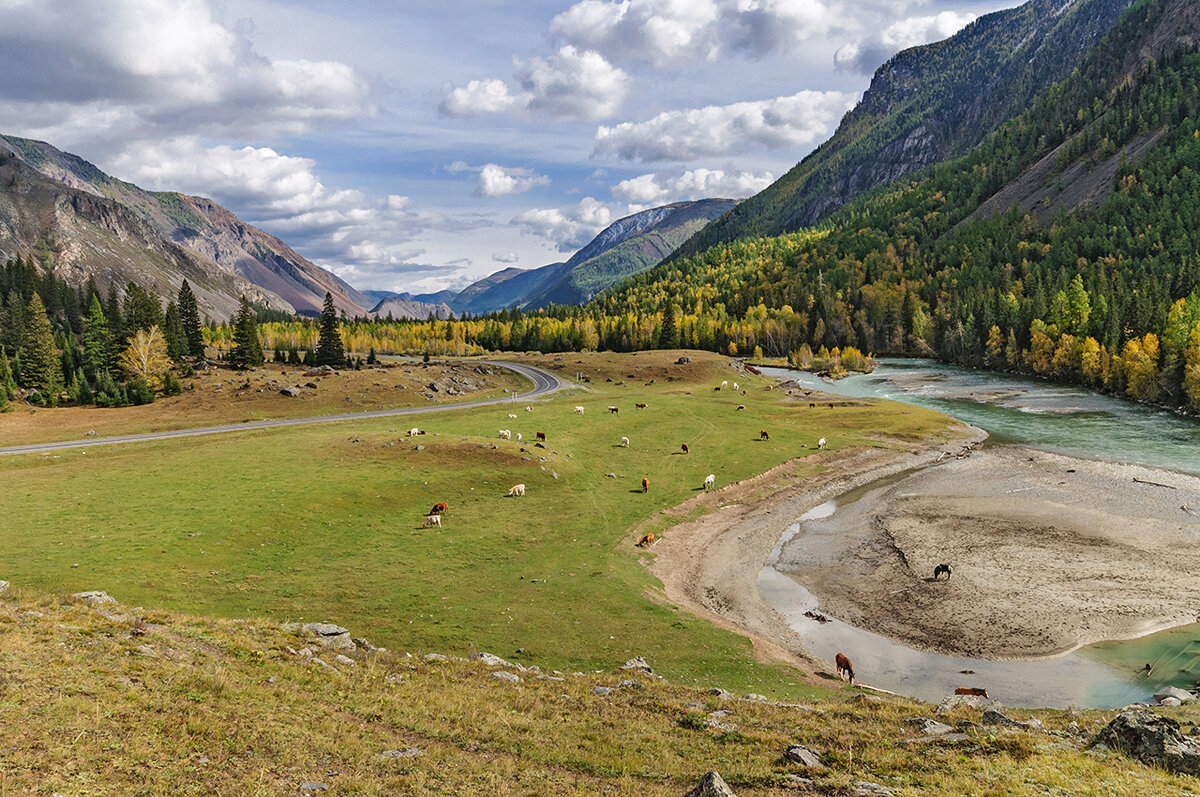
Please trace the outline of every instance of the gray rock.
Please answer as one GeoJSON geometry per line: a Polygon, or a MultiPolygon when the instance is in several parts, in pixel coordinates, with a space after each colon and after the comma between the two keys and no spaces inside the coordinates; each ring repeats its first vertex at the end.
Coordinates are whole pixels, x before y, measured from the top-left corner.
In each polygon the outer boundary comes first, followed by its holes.
{"type": "Polygon", "coordinates": [[[928,718],[919,716],[906,718],[904,722],[909,725],[913,726],[924,736],[933,736],[950,733],[954,730],[952,727],[928,718]]]}
{"type": "Polygon", "coordinates": [[[279,390],[279,393],[288,397],[299,397],[303,394],[299,387],[292,386],[288,386],[279,390]]]}
{"type": "Polygon", "coordinates": [[[1171,719],[1147,710],[1136,710],[1122,713],[1112,720],[1092,741],[1092,747],[1100,746],[1124,753],[1148,765],[1162,768],[1168,771],[1196,776],[1200,774],[1200,742],[1182,735],[1178,723],[1171,719]]]}
{"type": "Polygon", "coordinates": [[[0,580],[0,595],[5,594],[8,590],[10,586],[10,581],[0,580]]]}
{"type": "Polygon", "coordinates": [[[513,683],[521,683],[521,678],[514,673],[503,671],[492,672],[491,677],[513,683]]]}
{"type": "Polygon", "coordinates": [[[876,783],[861,781],[855,781],[853,785],[853,790],[852,794],[856,797],[893,797],[893,793],[889,788],[876,783]]]}
{"type": "Polygon", "coordinates": [[[816,769],[826,769],[825,765],[821,762],[819,754],[811,749],[799,744],[793,744],[788,747],[783,756],[788,760],[806,767],[816,769]]]}
{"type": "Polygon", "coordinates": [[[1159,705],[1169,707],[1176,707],[1182,705],[1182,701],[1174,697],[1166,697],[1159,700],[1159,705]]]}
{"type": "Polygon", "coordinates": [[[742,698],[745,700],[759,702],[769,702],[768,698],[763,695],[755,693],[748,693],[742,698]]]}
{"type": "Polygon", "coordinates": [[[479,661],[488,666],[495,667],[500,666],[514,668],[522,671],[526,670],[523,666],[509,662],[493,654],[485,652],[473,653],[470,657],[472,661],[479,661]]]}
{"type": "Polygon", "coordinates": [[[351,638],[348,630],[336,625],[325,623],[308,623],[301,626],[301,630],[313,634],[322,646],[338,651],[353,651],[357,648],[351,638]]]}
{"type": "Polygon", "coordinates": [[[812,779],[803,777],[793,774],[789,774],[783,777],[783,785],[793,788],[803,788],[807,789],[813,787],[815,783],[812,779]]]}
{"type": "Polygon", "coordinates": [[[357,662],[350,658],[342,654],[336,654],[334,657],[334,661],[345,666],[353,667],[357,666],[357,662]]]}
{"type": "Polygon", "coordinates": [[[644,657],[639,656],[629,660],[622,665],[619,669],[623,671],[634,671],[653,676],[653,672],[644,657]]]}
{"type": "Polygon", "coordinates": [[[709,771],[702,777],[697,786],[687,793],[684,797],[736,797],[736,795],[716,771],[709,771]]]}
{"type": "Polygon", "coordinates": [[[964,733],[943,733],[945,734],[928,735],[920,737],[905,739],[900,741],[900,745],[912,746],[933,743],[956,743],[970,741],[971,737],[964,733]]]}
{"type": "Polygon", "coordinates": [[[386,759],[413,758],[422,754],[420,750],[416,748],[405,748],[399,749],[386,750],[381,753],[380,757],[386,759]]]}
{"type": "Polygon", "coordinates": [[[103,591],[87,591],[72,594],[71,597],[77,600],[83,601],[92,605],[117,604],[117,600],[103,591]]]}
{"type": "Polygon", "coordinates": [[[636,679],[627,679],[618,683],[617,688],[640,690],[644,688],[642,683],[636,679]]]}
{"type": "Polygon", "coordinates": [[[328,791],[328,786],[320,783],[307,782],[300,784],[299,789],[300,792],[309,794],[322,791],[328,791]]]}
{"type": "Polygon", "coordinates": [[[735,696],[732,693],[720,688],[713,688],[709,690],[709,694],[717,697],[722,700],[731,699],[735,696]]]}
{"type": "Polygon", "coordinates": [[[982,724],[986,725],[1009,726],[1016,726],[1018,723],[1001,712],[995,709],[989,708],[983,712],[981,720],[982,724]]]}
{"type": "Polygon", "coordinates": [[[594,694],[601,696],[605,696],[609,694],[613,691],[612,688],[603,686],[596,686],[593,690],[594,694]]]}
{"type": "Polygon", "coordinates": [[[1161,705],[1166,698],[1174,698],[1180,701],[1180,703],[1191,701],[1196,699],[1194,695],[1186,690],[1171,686],[1167,686],[1157,691],[1153,696],[1161,705]]]}
{"type": "Polygon", "coordinates": [[[157,658],[158,654],[153,647],[147,644],[144,644],[137,647],[131,654],[148,658],[157,658]]]}
{"type": "Polygon", "coordinates": [[[992,708],[998,705],[995,701],[979,696],[969,695],[951,695],[944,699],[938,706],[936,710],[936,714],[943,714],[948,713],[958,708],[965,707],[979,709],[988,708],[992,708]]]}

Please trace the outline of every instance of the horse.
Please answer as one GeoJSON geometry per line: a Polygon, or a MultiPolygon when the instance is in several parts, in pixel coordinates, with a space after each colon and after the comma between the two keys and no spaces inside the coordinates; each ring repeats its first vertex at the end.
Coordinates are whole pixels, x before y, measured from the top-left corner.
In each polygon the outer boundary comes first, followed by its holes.
{"type": "Polygon", "coordinates": [[[848,657],[841,653],[837,653],[835,657],[836,670],[839,679],[845,672],[848,676],[849,683],[854,684],[854,673],[852,664],[848,657]]]}
{"type": "Polygon", "coordinates": [[[944,572],[948,581],[951,576],[951,568],[949,564],[942,563],[936,566],[934,570],[934,574],[933,578],[937,581],[944,572]]]}

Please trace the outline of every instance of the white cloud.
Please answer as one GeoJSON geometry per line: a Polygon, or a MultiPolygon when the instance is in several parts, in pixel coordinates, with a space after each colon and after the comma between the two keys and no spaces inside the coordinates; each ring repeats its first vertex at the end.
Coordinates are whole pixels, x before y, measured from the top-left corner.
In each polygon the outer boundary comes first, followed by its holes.
{"type": "Polygon", "coordinates": [[[540,237],[551,242],[559,252],[572,252],[584,246],[601,231],[612,223],[612,214],[608,206],[591,197],[584,197],[578,205],[554,209],[533,209],[524,212],[513,218],[512,223],[521,227],[523,232],[540,237]]]}
{"type": "Polygon", "coordinates": [[[775,177],[769,171],[758,174],[752,172],[715,170],[702,168],[680,172],[670,172],[642,175],[619,183],[613,187],[612,192],[615,198],[635,206],[653,207],[678,201],[708,198],[744,198],[759,192],[774,181],[775,177]]]}
{"type": "Polygon", "coordinates": [[[802,91],[794,95],[767,100],[734,103],[730,105],[664,112],[645,122],[626,122],[613,127],[601,126],[597,131],[594,155],[615,157],[624,160],[657,161],[687,161],[702,157],[724,156],[757,148],[775,149],[806,147],[831,131],[841,115],[853,105],[856,95],[833,91],[802,91]]]}
{"type": "Polygon", "coordinates": [[[512,113],[527,110],[541,112],[555,118],[593,120],[607,118],[618,110],[631,85],[631,78],[626,72],[613,66],[600,54],[566,45],[547,58],[536,57],[525,60],[514,58],[514,77],[521,89],[515,95],[503,81],[495,78],[470,81],[465,87],[447,88],[440,110],[446,115],[463,116],[481,113],[512,113]]]}
{"type": "Polygon", "coordinates": [[[520,256],[515,252],[507,252],[503,253],[492,253],[492,260],[499,263],[508,264],[513,264],[520,261],[520,256]]]}
{"type": "Polygon", "coordinates": [[[550,178],[522,168],[506,168],[493,163],[489,163],[480,168],[478,182],[473,192],[475,196],[486,198],[497,198],[526,192],[536,186],[546,185],[550,184],[550,178]]]}
{"type": "Polygon", "coordinates": [[[945,11],[935,15],[914,17],[899,20],[875,35],[844,45],[835,53],[835,66],[840,70],[870,74],[895,54],[910,47],[948,38],[976,19],[976,14],[945,11]]]}

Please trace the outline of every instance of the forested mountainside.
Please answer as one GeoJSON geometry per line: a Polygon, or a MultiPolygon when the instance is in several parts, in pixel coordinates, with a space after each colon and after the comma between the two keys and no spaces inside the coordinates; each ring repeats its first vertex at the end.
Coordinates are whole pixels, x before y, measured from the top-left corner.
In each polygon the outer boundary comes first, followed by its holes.
{"type": "Polygon", "coordinates": [[[1007,120],[1026,111],[1036,96],[1068,76],[1114,24],[1130,0],[1032,0],[1022,6],[986,15],[945,41],[904,50],[879,68],[860,103],[844,117],[834,136],[773,184],[749,199],[682,245],[673,259],[696,254],[716,244],[743,238],[776,235],[816,224],[849,201],[876,186],[966,153],[1007,120]]]}
{"type": "Polygon", "coordinates": [[[308,261],[277,238],[247,224],[213,200],[171,192],[151,192],[109,176],[89,162],[43,142],[0,135],[0,154],[14,174],[18,164],[25,167],[23,177],[9,174],[0,184],[0,209],[7,223],[0,230],[0,256],[37,257],[44,266],[68,267],[77,286],[93,276],[103,287],[113,283],[122,288],[131,279],[161,295],[171,295],[186,276],[214,316],[229,317],[243,292],[257,304],[314,315],[321,311],[325,292],[331,293],[339,309],[350,315],[364,315],[371,301],[333,274],[308,261]],[[169,255],[146,258],[139,250],[163,250],[169,255]],[[130,245],[129,235],[146,244],[130,245]],[[53,239],[53,246],[46,247],[42,239],[53,239]],[[202,281],[200,272],[214,272],[202,281]]]}

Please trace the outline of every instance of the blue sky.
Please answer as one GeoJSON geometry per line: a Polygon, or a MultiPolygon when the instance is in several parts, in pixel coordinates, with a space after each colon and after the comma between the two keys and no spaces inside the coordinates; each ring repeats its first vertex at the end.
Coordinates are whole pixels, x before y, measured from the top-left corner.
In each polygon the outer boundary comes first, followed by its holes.
{"type": "Polygon", "coordinates": [[[979,15],[1016,4],[1010,0],[598,0],[547,2],[395,0],[0,0],[0,132],[44,139],[142,187],[208,195],[358,287],[417,292],[458,287],[508,265],[530,268],[564,259],[611,222],[636,210],[685,199],[750,196],[787,170],[828,136],[886,58],[904,47],[945,38],[979,15]]]}

